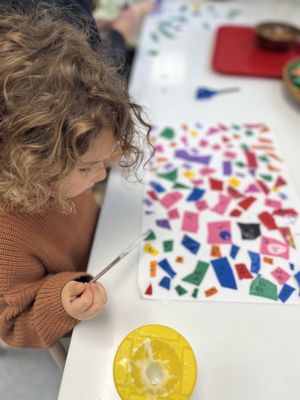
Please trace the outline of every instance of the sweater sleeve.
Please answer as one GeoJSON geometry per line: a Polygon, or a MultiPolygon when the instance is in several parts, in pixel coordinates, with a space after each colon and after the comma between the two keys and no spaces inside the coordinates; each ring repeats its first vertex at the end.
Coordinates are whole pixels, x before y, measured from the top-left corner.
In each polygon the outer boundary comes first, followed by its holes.
{"type": "Polygon", "coordinates": [[[20,269],[5,267],[1,262],[0,271],[0,337],[8,344],[15,347],[44,348],[50,347],[56,343],[59,339],[71,332],[74,327],[79,321],[69,316],[64,309],[61,300],[61,292],[65,284],[69,281],[87,275],[85,272],[61,272],[53,274],[45,274],[45,270],[38,264],[29,268],[20,269]]]}

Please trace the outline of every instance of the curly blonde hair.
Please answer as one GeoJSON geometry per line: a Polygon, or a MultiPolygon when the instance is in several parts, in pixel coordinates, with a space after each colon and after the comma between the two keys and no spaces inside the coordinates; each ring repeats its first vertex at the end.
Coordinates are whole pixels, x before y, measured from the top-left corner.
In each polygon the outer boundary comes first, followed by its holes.
{"type": "Polygon", "coordinates": [[[64,21],[55,19],[49,11],[29,16],[19,12],[1,13],[0,22],[0,197],[4,203],[25,212],[34,213],[43,211],[54,201],[63,212],[70,212],[71,208],[70,201],[53,194],[51,188],[53,184],[68,175],[78,160],[88,149],[90,143],[104,126],[111,128],[115,137],[121,144],[123,154],[127,155],[122,167],[137,167],[143,159],[143,152],[138,143],[140,127],[146,128],[146,139],[149,144],[149,125],[143,120],[141,107],[131,101],[124,81],[115,70],[104,62],[100,51],[96,52],[91,49],[88,43],[88,30],[85,34],[64,21]]]}

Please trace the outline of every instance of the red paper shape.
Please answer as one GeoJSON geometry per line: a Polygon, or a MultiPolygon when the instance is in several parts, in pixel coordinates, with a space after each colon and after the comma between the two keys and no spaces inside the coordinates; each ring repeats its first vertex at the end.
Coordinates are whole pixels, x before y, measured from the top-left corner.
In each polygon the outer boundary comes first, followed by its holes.
{"type": "Polygon", "coordinates": [[[256,156],[253,152],[247,151],[245,151],[245,154],[247,159],[248,167],[251,169],[256,169],[257,167],[257,163],[256,156]]]}
{"type": "Polygon", "coordinates": [[[286,185],[287,183],[282,177],[278,176],[274,186],[275,188],[286,185]]]}
{"type": "Polygon", "coordinates": [[[240,280],[247,279],[252,279],[253,277],[249,270],[247,268],[245,264],[243,263],[238,263],[240,264],[235,264],[236,272],[237,270],[238,277],[240,280]]]}
{"type": "Polygon", "coordinates": [[[279,230],[283,238],[290,247],[296,248],[293,236],[291,231],[289,227],[280,227],[279,230]]]}
{"type": "Polygon", "coordinates": [[[245,197],[242,194],[235,189],[230,186],[227,189],[228,194],[233,198],[238,198],[245,197]]]}
{"type": "Polygon", "coordinates": [[[270,230],[278,229],[277,225],[273,217],[270,213],[266,211],[259,214],[258,216],[261,222],[270,230]]]}
{"type": "Polygon", "coordinates": [[[247,210],[256,200],[256,198],[252,196],[248,196],[250,197],[247,197],[238,203],[238,207],[239,206],[245,210],[247,210]]]}
{"type": "Polygon", "coordinates": [[[265,194],[269,194],[270,191],[268,187],[263,181],[259,180],[256,181],[260,188],[265,194]]]}
{"type": "Polygon", "coordinates": [[[146,295],[152,295],[153,294],[153,290],[151,282],[145,292],[146,295]]]}
{"type": "Polygon", "coordinates": [[[211,190],[222,191],[223,189],[223,181],[218,180],[213,178],[210,178],[209,181],[211,190]]]}
{"type": "Polygon", "coordinates": [[[157,195],[154,191],[148,191],[147,193],[151,199],[156,201],[157,200],[159,199],[157,195]]]}
{"type": "Polygon", "coordinates": [[[242,211],[238,209],[234,209],[230,212],[230,216],[235,217],[239,217],[242,213],[242,211]]]}
{"type": "Polygon", "coordinates": [[[293,209],[289,208],[290,209],[278,209],[273,212],[273,215],[284,216],[291,216],[295,217],[299,214],[293,209]]]}

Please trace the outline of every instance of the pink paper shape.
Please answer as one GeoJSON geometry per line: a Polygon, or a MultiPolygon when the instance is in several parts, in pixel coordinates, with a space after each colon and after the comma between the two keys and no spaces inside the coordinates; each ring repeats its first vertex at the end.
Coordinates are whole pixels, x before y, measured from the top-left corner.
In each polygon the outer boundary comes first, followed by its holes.
{"type": "Polygon", "coordinates": [[[164,152],[164,148],[163,145],[159,144],[155,146],[155,152],[159,152],[163,153],[164,152]]]}
{"type": "Polygon", "coordinates": [[[224,153],[224,157],[227,158],[232,159],[230,160],[235,160],[237,156],[238,155],[234,152],[230,151],[225,151],[224,153]]]}
{"type": "Polygon", "coordinates": [[[230,244],[232,243],[231,232],[231,222],[229,221],[221,221],[217,222],[210,222],[207,224],[208,234],[208,238],[207,240],[208,244],[230,244]]]}
{"type": "Polygon", "coordinates": [[[204,139],[203,138],[200,142],[199,140],[199,145],[202,147],[206,147],[208,145],[208,141],[204,139]]]}
{"type": "Polygon", "coordinates": [[[169,208],[179,201],[183,196],[180,192],[176,191],[178,192],[174,192],[168,193],[160,200],[160,202],[165,208],[169,208]]]}
{"type": "Polygon", "coordinates": [[[200,174],[204,176],[209,175],[215,172],[216,170],[213,168],[207,167],[205,167],[200,170],[200,174]]]}
{"type": "Polygon", "coordinates": [[[178,211],[178,209],[173,209],[168,211],[168,215],[169,219],[177,219],[181,216],[180,215],[178,211]]]}
{"type": "Polygon", "coordinates": [[[195,202],[195,204],[196,206],[199,211],[202,211],[208,208],[208,205],[206,201],[204,200],[199,200],[195,202]]]}
{"type": "Polygon", "coordinates": [[[221,194],[219,194],[219,200],[217,204],[211,210],[221,215],[224,215],[231,201],[231,197],[221,194]]]}
{"type": "Polygon", "coordinates": [[[275,279],[276,279],[279,284],[284,284],[288,281],[291,276],[290,274],[289,274],[284,270],[280,267],[277,268],[271,272],[271,273],[275,279]]]}
{"type": "Polygon", "coordinates": [[[272,199],[266,199],[265,201],[265,205],[271,207],[275,209],[280,209],[282,205],[281,201],[272,199]]]}
{"type": "Polygon", "coordinates": [[[261,253],[266,255],[275,256],[287,259],[289,258],[289,246],[285,243],[272,238],[264,237],[261,238],[260,251],[261,253]]]}
{"type": "Polygon", "coordinates": [[[257,185],[252,183],[252,184],[249,185],[245,191],[247,193],[259,193],[260,191],[260,190],[257,185]]]}
{"type": "Polygon", "coordinates": [[[199,219],[199,214],[194,212],[186,211],[185,211],[183,216],[183,220],[181,229],[188,232],[197,233],[199,228],[198,217],[199,219]]]}

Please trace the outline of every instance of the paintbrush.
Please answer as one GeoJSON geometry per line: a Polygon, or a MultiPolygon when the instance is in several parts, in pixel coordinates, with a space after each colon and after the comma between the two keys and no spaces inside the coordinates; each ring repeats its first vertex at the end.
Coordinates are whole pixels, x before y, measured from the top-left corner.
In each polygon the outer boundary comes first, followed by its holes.
{"type": "Polygon", "coordinates": [[[115,265],[127,255],[143,240],[148,236],[149,236],[152,231],[150,229],[145,232],[135,241],[131,244],[124,250],[108,265],[103,269],[93,278],[92,278],[90,282],[95,282],[101,277],[115,265]]]}

